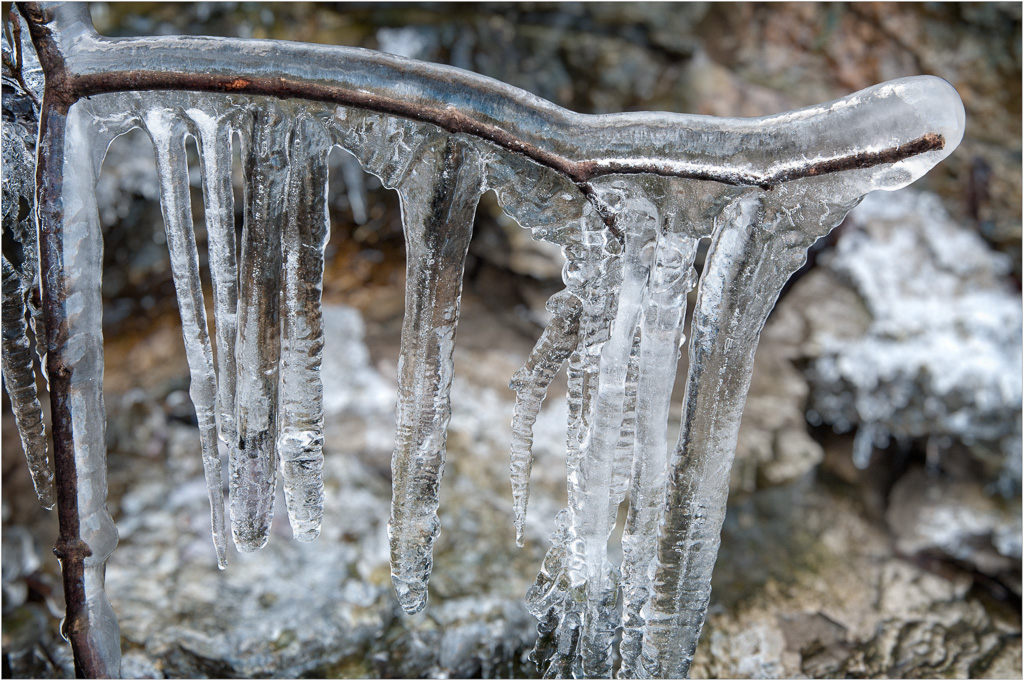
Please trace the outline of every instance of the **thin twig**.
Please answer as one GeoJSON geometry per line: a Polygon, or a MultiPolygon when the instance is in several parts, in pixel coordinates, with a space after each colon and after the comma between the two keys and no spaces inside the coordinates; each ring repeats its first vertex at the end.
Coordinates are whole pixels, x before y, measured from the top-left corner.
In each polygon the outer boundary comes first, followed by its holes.
{"type": "Polygon", "coordinates": [[[13,64],[6,60],[5,63],[11,71],[11,74],[38,109],[40,102],[33,92],[29,87],[24,79],[23,72],[23,53],[22,48],[20,19],[13,6],[8,15],[8,24],[10,28],[11,36],[11,42],[15,61],[13,64]]]}

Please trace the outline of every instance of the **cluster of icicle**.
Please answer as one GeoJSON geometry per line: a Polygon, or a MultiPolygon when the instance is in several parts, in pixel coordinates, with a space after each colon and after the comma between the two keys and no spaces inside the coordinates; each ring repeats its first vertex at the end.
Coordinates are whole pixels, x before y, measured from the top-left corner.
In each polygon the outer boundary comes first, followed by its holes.
{"type": "MultiPolygon", "coordinates": [[[[476,204],[483,191],[494,190],[505,211],[540,238],[563,246],[566,288],[548,301],[553,318],[511,386],[516,391],[511,464],[516,528],[522,542],[531,464],[532,427],[552,376],[568,362],[567,508],[559,514],[551,547],[526,601],[541,623],[535,659],[547,676],[610,677],[615,666],[614,635],[621,629],[618,670],[621,677],[681,676],[687,673],[706,611],[738,429],[759,333],[785,281],[803,264],[808,246],[839,223],[867,190],[905,185],[926,165],[803,177],[771,189],[651,175],[610,175],[592,180],[587,194],[561,174],[487,142],[398,117],[302,101],[208,93],[150,92],[99,95],[75,104],[68,115],[64,164],[64,251],[69,329],[67,359],[75,365],[71,389],[78,474],[90,479],[79,499],[84,539],[90,548],[89,601],[110,609],[102,590],[102,566],[116,543],[116,530],[106,510],[100,279],[102,244],[94,188],[105,151],[113,138],[137,126],[149,132],[156,151],[164,218],[207,477],[218,563],[225,567],[228,514],[235,546],[246,552],[261,548],[268,539],[277,474],[283,477],[289,520],[298,540],[317,537],[322,516],[323,412],[319,368],[325,344],[320,307],[327,221],[327,154],[340,145],[400,195],[407,246],[406,311],[402,334],[390,533],[393,579],[402,608],[411,613],[424,608],[435,540],[462,276],[476,204]],[[693,267],[698,241],[711,239],[693,315],[680,442],[673,448],[668,441],[669,406],[681,347],[687,296],[698,280],[693,267]],[[190,203],[186,147],[189,136],[197,142],[203,179],[215,332],[210,335],[190,203]],[[240,139],[246,198],[241,243],[237,245],[230,174],[233,138],[240,139]],[[621,505],[628,498],[622,564],[610,564],[608,546],[621,505]],[[224,509],[220,447],[227,449],[230,513],[224,509]]],[[[42,437],[30,418],[23,433],[42,496],[50,486],[33,445],[42,437]]],[[[773,136],[751,123],[751,139],[769,145],[773,136]]],[[[111,613],[110,647],[116,647],[116,624],[111,613]]]]}

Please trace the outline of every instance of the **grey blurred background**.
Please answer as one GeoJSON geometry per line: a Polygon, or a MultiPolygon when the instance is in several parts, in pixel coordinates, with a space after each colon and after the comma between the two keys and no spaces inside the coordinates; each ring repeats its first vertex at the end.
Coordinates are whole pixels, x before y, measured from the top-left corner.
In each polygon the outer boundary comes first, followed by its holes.
{"type": "MultiPolygon", "coordinates": [[[[198,34],[285,39],[368,47],[474,70],[584,113],[659,110],[727,116],[759,116],[826,101],[885,80],[917,74],[940,75],[958,88],[968,114],[962,146],[924,179],[902,193],[873,195],[820,244],[777,306],[762,337],[734,470],[732,493],[707,624],[693,669],[694,677],[1021,677],[1021,6],[1016,3],[315,3],[92,3],[95,26],[104,35],[198,34]]],[[[564,382],[556,382],[539,421],[526,548],[515,549],[507,461],[513,395],[506,382],[524,360],[546,319],[542,302],[560,286],[560,253],[533,242],[486,196],[480,205],[467,271],[437,552],[428,610],[414,617],[401,615],[390,589],[384,528],[388,512],[396,361],[403,303],[404,255],[397,197],[336,151],[332,154],[330,242],[324,292],[328,359],[323,370],[328,416],[325,529],[312,546],[293,542],[281,507],[269,546],[255,555],[231,554],[228,571],[216,570],[196,430],[148,139],[138,130],[113,143],[98,188],[106,239],[104,308],[111,510],[122,538],[108,569],[107,587],[122,627],[126,677],[398,677],[535,676],[528,656],[536,626],[520,601],[540,566],[556,511],[564,504],[564,382]]],[[[58,567],[50,551],[56,536],[56,516],[37,508],[5,395],[3,421],[3,676],[69,676],[71,655],[57,633],[62,604],[58,567]]],[[[196,176],[192,189],[202,254],[201,189],[196,176]]]]}

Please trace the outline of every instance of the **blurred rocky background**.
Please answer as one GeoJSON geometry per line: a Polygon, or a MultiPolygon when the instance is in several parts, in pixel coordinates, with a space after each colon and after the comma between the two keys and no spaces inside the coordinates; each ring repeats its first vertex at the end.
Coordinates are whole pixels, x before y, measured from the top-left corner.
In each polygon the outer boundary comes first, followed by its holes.
{"type": "MultiPolygon", "coordinates": [[[[777,306],[763,334],[744,420],[708,620],[693,668],[694,677],[1021,677],[1021,6],[1016,3],[726,3],[513,3],[507,4],[93,3],[95,26],[106,35],[200,34],[299,40],[366,47],[454,65],[498,78],[580,112],[660,110],[728,116],[758,116],[826,101],[884,80],[923,73],[944,77],[959,90],[967,110],[967,132],[960,148],[922,181],[901,193],[872,195],[820,244],[777,306]]],[[[513,395],[506,382],[524,360],[546,319],[542,301],[560,286],[560,254],[532,241],[485,196],[480,206],[467,273],[437,549],[429,606],[414,618],[401,614],[390,588],[386,542],[397,352],[403,304],[404,258],[397,198],[336,151],[331,181],[332,230],[324,292],[329,357],[323,369],[328,416],[325,526],[317,543],[294,543],[281,507],[269,546],[258,554],[231,554],[228,571],[216,570],[197,434],[148,141],[138,130],[112,144],[98,190],[106,236],[105,306],[110,507],[122,539],[107,568],[107,588],[122,625],[125,677],[517,677],[537,675],[528,658],[536,628],[521,599],[540,566],[555,513],[564,503],[564,382],[556,383],[538,422],[526,548],[515,549],[507,465],[513,395]]],[[[63,605],[54,545],[57,518],[36,503],[5,395],[3,418],[3,677],[72,676],[70,652],[57,631],[63,605]]],[[[202,211],[197,174],[193,202],[202,211]]]]}

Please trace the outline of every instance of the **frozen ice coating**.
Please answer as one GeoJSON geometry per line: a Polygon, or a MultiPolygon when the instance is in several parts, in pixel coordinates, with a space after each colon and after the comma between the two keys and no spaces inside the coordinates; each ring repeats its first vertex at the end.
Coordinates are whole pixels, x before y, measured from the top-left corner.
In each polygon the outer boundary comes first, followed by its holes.
{"type": "MultiPolygon", "coordinates": [[[[316,539],[323,519],[324,410],[319,366],[332,341],[324,335],[321,305],[326,240],[328,154],[337,145],[352,153],[343,161],[354,212],[366,214],[355,172],[360,166],[399,192],[407,249],[406,310],[403,324],[389,532],[393,582],[401,608],[412,614],[425,608],[435,540],[463,272],[477,203],[483,191],[494,190],[502,209],[538,238],[563,248],[565,288],[547,302],[553,317],[510,386],[517,394],[510,433],[512,508],[518,543],[523,544],[534,424],[554,374],[567,363],[566,507],[558,515],[548,552],[525,602],[540,624],[534,659],[545,676],[611,677],[618,656],[620,678],[686,677],[706,614],[740,420],[760,331],[785,282],[804,262],[809,245],[832,229],[868,191],[905,187],[952,152],[963,136],[964,108],[950,84],[928,76],[891,81],[822,105],[751,120],[662,113],[578,115],[510,86],[465,71],[352,48],[202,37],[104,38],[91,31],[87,8],[27,5],[44,68],[61,73],[43,108],[39,162],[52,180],[39,188],[40,268],[3,263],[4,376],[41,499],[50,485],[25,323],[27,294],[40,271],[43,302],[54,301],[67,323],[42,330],[53,382],[55,464],[74,454],[76,521],[62,517],[59,545],[68,583],[84,589],[85,640],[98,652],[99,669],[118,668],[118,626],[103,591],[103,569],[118,536],[106,508],[100,280],[102,246],[93,193],[96,174],[110,139],[136,126],[147,129],[155,145],[165,226],[200,431],[218,564],[226,563],[226,533],[218,439],[227,449],[231,534],[240,551],[256,551],[269,540],[278,471],[294,537],[316,539]],[[208,327],[189,201],[185,141],[191,135],[199,149],[213,289],[213,330],[208,327]],[[232,136],[241,136],[246,198],[240,245],[236,244],[231,179],[232,136]],[[679,441],[668,443],[670,402],[682,347],[690,354],[679,441]],[[613,564],[608,547],[623,503],[627,503],[621,564],[613,564]],[[699,286],[688,347],[683,334],[687,293],[699,286]],[[712,240],[699,285],[693,265],[699,239],[712,240]]],[[[31,248],[33,231],[9,218],[8,193],[20,191],[5,175],[4,229],[17,229],[21,243],[31,248]]],[[[870,427],[858,441],[859,463],[871,452],[870,427]]]]}
{"type": "MultiPolygon", "coordinates": [[[[82,561],[82,587],[88,604],[86,634],[92,647],[107,668],[118,669],[120,656],[119,626],[104,590],[104,576],[107,560],[117,543],[117,529],[106,507],[107,478],[106,474],[105,417],[102,387],[103,371],[101,273],[103,243],[95,197],[95,183],[105,151],[113,137],[131,125],[118,110],[121,97],[114,95],[73,107],[67,118],[63,159],[63,260],[67,318],[67,338],[64,356],[73,368],[69,381],[69,401],[77,478],[77,519],[80,538],[89,551],[82,561]]],[[[58,558],[67,549],[62,526],[62,535],[57,547],[58,558]]],[[[62,629],[66,635],[67,619],[62,629]]]]}

